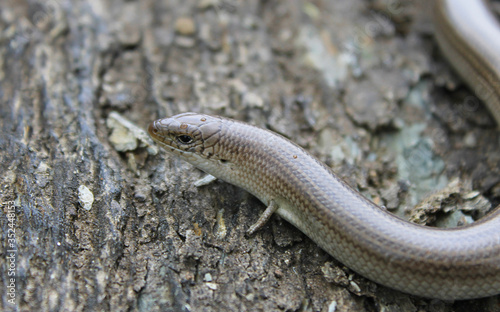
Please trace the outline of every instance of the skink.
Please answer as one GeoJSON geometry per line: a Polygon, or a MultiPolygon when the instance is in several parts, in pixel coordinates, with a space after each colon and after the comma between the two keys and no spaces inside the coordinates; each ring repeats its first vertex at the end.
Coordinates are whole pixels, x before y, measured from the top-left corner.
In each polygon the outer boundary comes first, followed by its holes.
{"type": "MultiPolygon", "coordinates": [[[[253,233],[275,213],[293,224],[331,255],[358,273],[378,283],[400,291],[424,297],[451,300],[485,297],[500,294],[500,207],[473,224],[453,229],[442,229],[420,226],[401,219],[383,210],[346,184],[326,166],[302,148],[278,134],[240,122],[220,117],[194,113],[186,113],[154,121],[148,127],[149,134],[162,147],[211,175],[245,189],[261,200],[267,207],[255,225],[251,226],[248,232],[253,233]]],[[[445,0],[437,2],[437,34],[444,51],[453,61],[459,59],[460,70],[465,67],[464,73],[470,76],[466,81],[474,88],[478,84],[493,91],[485,101],[500,125],[500,105],[498,87],[500,54],[484,52],[493,43],[500,44],[499,30],[479,0],[445,0]],[[486,22],[487,31],[498,36],[496,41],[480,39],[482,34],[469,32],[479,30],[479,21],[486,22]],[[476,15],[469,17],[471,5],[477,9],[476,15]],[[471,18],[476,26],[469,30],[471,18]]]]}

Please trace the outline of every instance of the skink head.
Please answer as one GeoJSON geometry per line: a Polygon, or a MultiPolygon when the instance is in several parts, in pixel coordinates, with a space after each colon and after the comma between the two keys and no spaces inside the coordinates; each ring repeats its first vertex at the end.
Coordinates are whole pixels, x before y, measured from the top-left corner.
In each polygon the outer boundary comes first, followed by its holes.
{"type": "Polygon", "coordinates": [[[148,131],[151,137],[160,145],[170,152],[188,161],[203,170],[203,165],[208,162],[219,161],[224,162],[223,156],[219,154],[220,150],[218,145],[221,133],[222,119],[218,117],[194,113],[184,113],[169,118],[159,119],[149,124],[148,131]]]}

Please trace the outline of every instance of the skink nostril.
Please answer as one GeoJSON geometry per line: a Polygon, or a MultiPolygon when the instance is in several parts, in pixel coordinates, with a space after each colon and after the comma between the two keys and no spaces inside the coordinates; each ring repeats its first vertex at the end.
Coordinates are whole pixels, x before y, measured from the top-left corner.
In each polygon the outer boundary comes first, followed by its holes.
{"type": "Polygon", "coordinates": [[[150,123],[148,127],[148,133],[151,135],[156,135],[158,132],[158,130],[156,126],[156,121],[154,121],[150,123]]]}

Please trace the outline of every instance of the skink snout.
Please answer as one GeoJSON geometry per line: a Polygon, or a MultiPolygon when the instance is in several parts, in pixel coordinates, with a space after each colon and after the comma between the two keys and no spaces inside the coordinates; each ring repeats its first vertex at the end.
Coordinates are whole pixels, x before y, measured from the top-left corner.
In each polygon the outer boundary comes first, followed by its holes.
{"type": "Polygon", "coordinates": [[[147,129],[149,134],[152,135],[156,133],[157,133],[157,129],[154,120],[153,122],[149,123],[148,129],[147,129]]]}
{"type": "Polygon", "coordinates": [[[147,130],[150,136],[155,139],[158,139],[160,132],[158,120],[154,120],[156,121],[151,122],[148,126],[147,130]]]}

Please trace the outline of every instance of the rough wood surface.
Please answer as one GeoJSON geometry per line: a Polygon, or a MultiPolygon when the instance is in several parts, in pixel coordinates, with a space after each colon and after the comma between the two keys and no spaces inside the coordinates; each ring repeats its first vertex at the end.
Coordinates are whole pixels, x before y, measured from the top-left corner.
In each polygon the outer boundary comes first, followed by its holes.
{"type": "MultiPolygon", "coordinates": [[[[2,311],[500,311],[500,297],[452,303],[411,297],[370,282],[338,263],[297,230],[277,217],[250,239],[243,234],[265,208],[248,193],[220,181],[197,189],[192,183],[204,175],[187,164],[154,150],[133,126],[144,128],[151,120],[181,112],[198,111],[240,119],[285,134],[335,168],[340,175],[374,201],[407,216],[407,210],[436,190],[457,186],[447,181],[459,178],[468,194],[464,200],[484,195],[495,205],[500,197],[500,141],[493,121],[477,98],[460,83],[435,47],[427,6],[419,1],[308,1],[150,0],[8,0],[0,2],[0,175],[1,230],[0,286],[2,311]],[[89,210],[83,209],[85,187],[93,197],[89,210]],[[14,266],[14,288],[8,272],[14,266]],[[113,116],[120,116],[132,123],[117,121],[113,116]]],[[[445,212],[431,214],[458,222],[472,218],[459,210],[460,200],[445,212]]],[[[433,223],[435,218],[419,215],[418,219],[433,223]]],[[[484,214],[484,210],[472,211],[473,218],[484,214]]]]}

